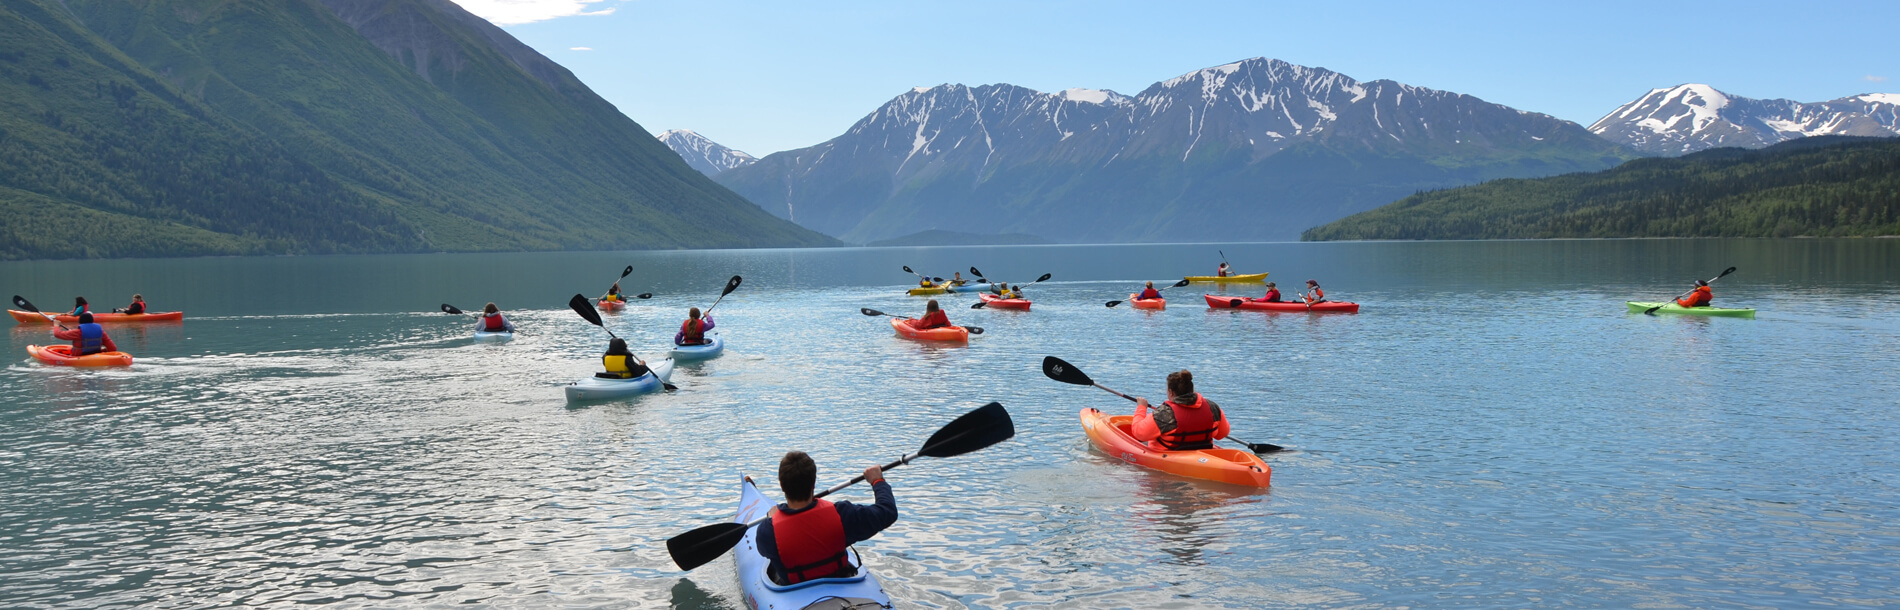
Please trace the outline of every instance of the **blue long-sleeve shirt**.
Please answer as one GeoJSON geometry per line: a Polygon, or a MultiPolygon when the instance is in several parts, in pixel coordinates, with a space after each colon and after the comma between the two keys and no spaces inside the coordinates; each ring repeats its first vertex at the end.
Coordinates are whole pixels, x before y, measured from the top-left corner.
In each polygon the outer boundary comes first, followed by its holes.
{"type": "MultiPolygon", "coordinates": [[[[892,525],[898,519],[898,512],[891,486],[887,480],[881,480],[873,485],[875,503],[871,505],[858,505],[848,501],[839,501],[834,504],[842,522],[847,545],[866,540],[892,525]]],[[[759,552],[770,562],[769,573],[782,574],[784,569],[777,546],[773,525],[769,519],[758,526],[757,539],[759,552]]],[[[800,513],[817,505],[813,503],[802,510],[792,511],[783,503],[774,509],[788,515],[800,513]]]]}

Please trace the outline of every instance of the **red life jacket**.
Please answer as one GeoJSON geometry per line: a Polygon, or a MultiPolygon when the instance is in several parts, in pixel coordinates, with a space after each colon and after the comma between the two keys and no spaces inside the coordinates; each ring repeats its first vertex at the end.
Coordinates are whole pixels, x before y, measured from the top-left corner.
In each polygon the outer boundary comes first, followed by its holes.
{"type": "Polygon", "coordinates": [[[1157,289],[1149,288],[1145,288],[1138,298],[1144,300],[1148,300],[1160,298],[1160,294],[1157,289]]]}
{"type": "Polygon", "coordinates": [[[500,332],[506,330],[506,322],[502,315],[498,312],[494,314],[485,314],[482,318],[484,325],[484,330],[491,332],[500,332]]]}
{"type": "Polygon", "coordinates": [[[1689,307],[1708,306],[1712,301],[1712,289],[1707,286],[1698,286],[1689,296],[1684,299],[1678,301],[1678,305],[1684,307],[1689,307]]]}
{"type": "Polygon", "coordinates": [[[784,584],[788,585],[853,571],[847,556],[848,545],[841,518],[833,503],[819,498],[804,511],[789,515],[774,509],[770,516],[780,561],[784,571],[784,584]]]}
{"type": "Polygon", "coordinates": [[[689,318],[682,323],[680,331],[683,336],[684,345],[696,345],[705,343],[704,332],[704,325],[702,320],[689,318]]]}
{"type": "Polygon", "coordinates": [[[1196,393],[1193,405],[1178,405],[1171,400],[1162,403],[1149,412],[1161,434],[1156,440],[1164,447],[1176,450],[1209,449],[1213,447],[1213,435],[1222,417],[1221,408],[1210,403],[1201,395],[1196,393]]]}
{"type": "Polygon", "coordinates": [[[1276,288],[1269,290],[1264,296],[1262,300],[1269,302],[1281,302],[1281,292],[1276,288]]]}
{"type": "Polygon", "coordinates": [[[941,310],[927,314],[923,318],[906,322],[917,330],[925,330],[934,328],[951,326],[946,314],[941,310]]]}

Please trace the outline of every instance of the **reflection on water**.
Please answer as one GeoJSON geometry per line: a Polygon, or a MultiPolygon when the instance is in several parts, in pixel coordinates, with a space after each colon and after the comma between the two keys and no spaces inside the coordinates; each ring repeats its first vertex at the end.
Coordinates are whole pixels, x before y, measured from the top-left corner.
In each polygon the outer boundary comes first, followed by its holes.
{"type": "MultiPolygon", "coordinates": [[[[1171,288],[1165,312],[1103,307],[1140,286],[1210,269],[1212,245],[315,257],[0,264],[0,283],[39,303],[142,291],[161,309],[185,309],[184,323],[109,328],[138,364],[126,370],[68,370],[30,362],[23,346],[50,342],[46,327],[14,327],[0,374],[0,599],[21,607],[285,605],[736,608],[743,604],[727,560],[682,575],[664,553],[666,537],[732,517],[740,473],[772,489],[778,456],[794,448],[813,453],[825,486],[909,451],[950,418],[993,399],[1009,406],[1019,437],[975,455],[917,461],[890,472],[903,517],[858,550],[904,607],[1638,606],[1879,605],[1900,597],[1893,551],[1900,543],[1900,494],[1882,473],[1900,468],[1893,437],[1900,405],[1900,240],[1637,240],[1627,241],[1220,245],[1241,271],[1271,271],[1284,289],[1311,277],[1365,309],[1357,316],[1206,310],[1200,293],[1259,296],[1260,284],[1171,288]],[[1073,360],[1110,388],[1156,397],[1166,372],[1186,367],[1228,413],[1238,437],[1296,448],[1265,457],[1276,470],[1271,491],[1236,489],[1139,469],[1091,451],[1076,418],[1083,406],[1128,413],[1126,401],[1041,377],[1043,355],[1073,360]],[[565,309],[568,296],[601,292],[607,275],[632,261],[637,272],[622,286],[656,295],[604,320],[642,356],[662,357],[687,307],[708,305],[732,273],[747,281],[717,309],[726,356],[676,369],[677,392],[566,409],[560,386],[592,373],[608,336],[565,309]],[[915,316],[926,299],[905,296],[904,263],[928,274],[977,266],[1000,277],[1058,276],[1033,288],[1034,312],[971,310],[969,296],[940,297],[953,321],[987,329],[965,346],[907,342],[859,307],[915,316]],[[1629,314],[1623,301],[1661,299],[1732,264],[1742,269],[1717,286],[1717,303],[1759,308],[1758,320],[1629,314]],[[513,343],[475,344],[468,321],[436,310],[495,300],[523,330],[513,343]]],[[[861,486],[838,499],[870,500],[861,486]]]]}

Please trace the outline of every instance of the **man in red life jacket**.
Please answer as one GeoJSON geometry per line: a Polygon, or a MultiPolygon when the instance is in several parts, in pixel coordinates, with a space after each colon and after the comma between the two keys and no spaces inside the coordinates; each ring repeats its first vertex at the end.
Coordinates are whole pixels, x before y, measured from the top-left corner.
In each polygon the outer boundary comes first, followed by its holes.
{"type": "Polygon", "coordinates": [[[1135,300],[1148,300],[1161,298],[1160,293],[1154,287],[1152,281],[1145,282],[1145,288],[1140,294],[1135,297],[1135,300]]]}
{"type": "Polygon", "coordinates": [[[78,328],[70,329],[61,326],[52,334],[55,338],[73,341],[71,355],[80,356],[105,352],[118,351],[115,344],[99,324],[95,323],[92,313],[83,313],[78,316],[78,328]]]}
{"type": "Polygon", "coordinates": [[[486,303],[483,314],[478,322],[478,329],[487,332],[513,332],[516,328],[500,312],[494,302],[486,303]]]}
{"type": "Polygon", "coordinates": [[[1712,291],[1707,281],[1698,279],[1694,290],[1685,297],[1677,301],[1678,305],[1685,308],[1694,307],[1709,307],[1713,299],[1712,291]]]}
{"type": "Polygon", "coordinates": [[[707,316],[702,319],[700,310],[693,306],[689,311],[689,318],[682,323],[680,331],[676,333],[675,342],[676,346],[701,345],[709,342],[705,337],[705,332],[716,327],[713,319],[707,316]]]}
{"type": "Polygon", "coordinates": [[[1261,301],[1275,303],[1282,302],[1282,296],[1275,282],[1270,282],[1266,283],[1267,291],[1261,301]]]}
{"type": "Polygon", "coordinates": [[[941,309],[936,299],[930,299],[926,305],[926,313],[922,318],[904,321],[911,327],[918,330],[924,330],[952,326],[946,315],[941,309]]]}
{"type": "Polygon", "coordinates": [[[849,560],[846,549],[852,544],[869,539],[895,522],[898,514],[891,486],[883,477],[880,466],[869,466],[863,473],[864,479],[871,484],[875,497],[874,505],[860,506],[847,501],[833,502],[813,498],[817,469],[814,461],[803,451],[791,451],[782,458],[779,470],[779,482],[787,500],[772,511],[768,520],[759,526],[756,537],[759,553],[769,561],[768,574],[778,584],[787,585],[821,578],[854,576],[856,572],[849,560]]]}
{"type": "Polygon", "coordinates": [[[1187,450],[1212,448],[1214,440],[1227,437],[1229,430],[1229,424],[1218,405],[1195,392],[1191,373],[1183,369],[1167,376],[1168,400],[1161,404],[1151,407],[1145,398],[1138,399],[1130,433],[1135,439],[1147,442],[1150,447],[1159,450],[1187,450]]]}

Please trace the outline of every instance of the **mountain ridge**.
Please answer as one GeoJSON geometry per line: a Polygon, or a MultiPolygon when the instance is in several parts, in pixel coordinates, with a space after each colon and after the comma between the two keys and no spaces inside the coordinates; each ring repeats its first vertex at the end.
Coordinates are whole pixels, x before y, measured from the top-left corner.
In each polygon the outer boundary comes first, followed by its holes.
{"type": "Polygon", "coordinates": [[[679,156],[691,167],[710,177],[727,170],[748,165],[758,160],[747,153],[726,147],[690,129],[672,129],[659,134],[658,139],[679,156]]]}
{"type": "Polygon", "coordinates": [[[1824,135],[1883,137],[1900,136],[1900,94],[1869,93],[1809,104],[1785,99],[1754,99],[1728,94],[1704,84],[1690,83],[1672,87],[1655,89],[1605,115],[1589,127],[1591,132],[1649,154],[1679,155],[1720,147],[1760,148],[1797,138],[1824,135]]]}

